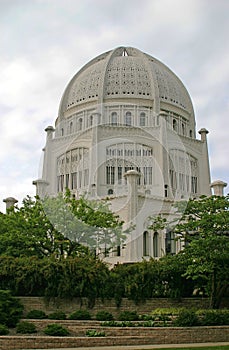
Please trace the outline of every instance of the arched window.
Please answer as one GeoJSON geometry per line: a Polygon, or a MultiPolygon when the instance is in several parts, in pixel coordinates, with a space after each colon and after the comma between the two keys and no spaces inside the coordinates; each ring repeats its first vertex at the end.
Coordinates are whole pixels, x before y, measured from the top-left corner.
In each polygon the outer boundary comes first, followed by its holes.
{"type": "Polygon", "coordinates": [[[145,126],[146,124],[146,117],[144,112],[140,113],[140,124],[139,122],[140,126],[145,126]]]}
{"type": "Polygon", "coordinates": [[[132,123],[132,119],[131,112],[126,112],[125,117],[124,123],[126,126],[130,126],[132,123]]]}
{"type": "Polygon", "coordinates": [[[157,232],[155,232],[153,238],[153,256],[155,257],[159,257],[159,236],[157,232]]]}
{"type": "Polygon", "coordinates": [[[190,138],[192,138],[192,130],[190,130],[189,133],[190,138]]]}
{"type": "Polygon", "coordinates": [[[166,232],[166,237],[165,241],[166,251],[167,254],[175,254],[176,252],[176,244],[174,232],[173,232],[169,229],[167,229],[166,232]]]}
{"type": "Polygon", "coordinates": [[[185,135],[185,126],[183,122],[182,124],[182,135],[186,136],[185,135]]]}
{"type": "Polygon", "coordinates": [[[176,131],[177,131],[177,120],[175,119],[173,119],[173,130],[176,131]]]}
{"type": "Polygon", "coordinates": [[[73,122],[70,122],[70,125],[69,127],[70,135],[73,131],[73,122]]]}
{"type": "Polygon", "coordinates": [[[112,112],[111,117],[111,124],[113,125],[117,125],[117,113],[116,112],[112,112]]]}
{"type": "Polygon", "coordinates": [[[164,192],[166,199],[168,196],[168,186],[166,183],[164,186],[164,192]]]}
{"type": "Polygon", "coordinates": [[[93,116],[91,114],[90,119],[90,126],[93,126],[93,116]]]}
{"type": "Polygon", "coordinates": [[[121,246],[119,244],[117,247],[117,256],[121,256],[121,246]]]}
{"type": "Polygon", "coordinates": [[[79,118],[79,130],[82,130],[82,125],[83,121],[82,118],[79,118]]]}
{"type": "Polygon", "coordinates": [[[64,136],[64,130],[65,129],[61,128],[61,136],[64,136]]]}
{"type": "Polygon", "coordinates": [[[108,195],[112,195],[114,193],[113,189],[108,189],[108,195]]]}
{"type": "Polygon", "coordinates": [[[149,256],[149,234],[146,230],[143,234],[143,256],[149,256]]]}

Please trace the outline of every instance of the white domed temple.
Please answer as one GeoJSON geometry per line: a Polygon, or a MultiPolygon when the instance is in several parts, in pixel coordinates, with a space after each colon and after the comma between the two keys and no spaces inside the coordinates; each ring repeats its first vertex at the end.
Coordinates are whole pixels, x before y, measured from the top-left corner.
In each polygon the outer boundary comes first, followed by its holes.
{"type": "Polygon", "coordinates": [[[210,185],[210,177],[206,129],[200,129],[200,139],[196,139],[195,118],[191,99],[181,80],[166,66],[155,58],[133,47],[119,47],[98,56],[85,65],[71,80],[64,91],[55,125],[46,127],[47,139],[45,147],[42,177],[34,182],[37,188],[37,194],[42,198],[47,195],[52,196],[69,188],[76,197],[84,195],[88,198],[109,199],[112,210],[124,220],[126,227],[133,224],[135,226],[124,247],[119,247],[108,257],[111,262],[129,262],[138,261],[148,257],[159,257],[168,252],[175,253],[181,249],[180,242],[174,240],[169,230],[154,232],[149,229],[149,217],[160,214],[166,218],[174,216],[173,202],[181,200],[211,194],[210,185]]]}

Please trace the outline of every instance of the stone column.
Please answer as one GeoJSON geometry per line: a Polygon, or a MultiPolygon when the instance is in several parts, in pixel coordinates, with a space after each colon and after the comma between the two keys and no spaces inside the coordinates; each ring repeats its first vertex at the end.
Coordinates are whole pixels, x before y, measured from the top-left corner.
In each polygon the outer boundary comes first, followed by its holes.
{"type": "Polygon", "coordinates": [[[42,199],[46,196],[47,192],[46,194],[46,187],[50,184],[46,181],[41,179],[37,179],[32,182],[32,184],[36,186],[36,195],[40,197],[42,199]]]}
{"type": "Polygon", "coordinates": [[[209,132],[204,127],[197,132],[201,135],[201,140],[203,144],[202,155],[202,160],[200,164],[199,165],[200,174],[199,181],[200,189],[199,187],[198,192],[202,195],[211,195],[210,182],[211,184],[210,173],[209,157],[208,153],[207,136],[209,132]]]}
{"type": "Polygon", "coordinates": [[[52,126],[47,126],[45,130],[47,134],[46,139],[47,137],[47,141],[52,139],[53,138],[53,134],[55,130],[52,126]]]}
{"type": "Polygon", "coordinates": [[[128,186],[129,186],[128,193],[128,221],[132,221],[136,218],[138,210],[138,200],[137,185],[137,181],[140,176],[139,172],[138,172],[135,170],[128,170],[123,176],[127,178],[128,186]]]}
{"type": "Polygon", "coordinates": [[[207,129],[203,128],[201,128],[198,132],[201,136],[201,141],[204,142],[207,140],[207,135],[209,132],[207,129]]]}
{"type": "Polygon", "coordinates": [[[4,204],[5,202],[6,204],[6,210],[12,207],[14,207],[14,205],[19,201],[17,200],[16,199],[12,197],[7,197],[9,198],[3,199],[4,204]]]}
{"type": "Polygon", "coordinates": [[[211,187],[213,190],[215,196],[224,196],[224,187],[228,186],[226,185],[228,184],[224,182],[219,180],[217,180],[212,183],[211,182],[211,187]]]}

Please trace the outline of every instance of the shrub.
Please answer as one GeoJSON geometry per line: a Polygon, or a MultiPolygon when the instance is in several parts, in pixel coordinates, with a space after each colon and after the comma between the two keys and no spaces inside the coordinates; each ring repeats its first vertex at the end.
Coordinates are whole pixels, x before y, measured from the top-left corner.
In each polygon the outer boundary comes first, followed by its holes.
{"type": "Polygon", "coordinates": [[[103,337],[105,336],[105,332],[104,331],[88,330],[86,332],[86,336],[91,337],[103,337]]]}
{"type": "Polygon", "coordinates": [[[65,320],[66,318],[66,314],[64,312],[58,311],[59,312],[54,312],[49,314],[48,317],[48,319],[59,320],[65,320]]]}
{"type": "Polygon", "coordinates": [[[206,310],[199,313],[201,325],[207,326],[222,325],[229,325],[229,311],[227,310],[206,310]]]}
{"type": "Polygon", "coordinates": [[[150,313],[153,315],[157,315],[157,316],[161,315],[165,315],[170,316],[177,315],[183,310],[185,310],[185,308],[158,308],[154,310],[150,313]]]}
{"type": "Polygon", "coordinates": [[[86,310],[78,310],[69,315],[69,319],[72,320],[90,320],[91,318],[91,317],[90,313],[86,310]]]}
{"type": "Polygon", "coordinates": [[[0,290],[0,323],[9,327],[15,327],[19,320],[22,316],[23,312],[23,306],[20,301],[20,300],[16,298],[11,295],[10,291],[4,290],[0,290]]]}
{"type": "Polygon", "coordinates": [[[47,335],[54,336],[66,336],[70,334],[70,333],[67,329],[62,326],[58,324],[50,324],[44,329],[44,333],[47,335]]]}
{"type": "Polygon", "coordinates": [[[105,311],[99,311],[96,315],[96,320],[101,321],[110,321],[114,319],[113,315],[109,312],[105,311]]]}
{"type": "Polygon", "coordinates": [[[21,321],[23,322],[18,323],[16,327],[16,331],[17,333],[28,334],[35,333],[37,332],[36,327],[34,324],[26,321],[21,321]]]}
{"type": "MultiPolygon", "coordinates": [[[[142,324],[143,327],[154,327],[155,326],[155,322],[151,320],[146,320],[148,321],[144,321],[142,324]]],[[[139,326],[141,326],[140,323],[139,326]]]]}
{"type": "Polygon", "coordinates": [[[0,335],[5,335],[9,334],[9,330],[7,326],[0,324],[0,335]]]}
{"type": "Polygon", "coordinates": [[[176,319],[175,319],[173,323],[175,326],[182,327],[188,327],[195,326],[199,325],[199,319],[195,311],[193,310],[192,310],[185,309],[180,311],[176,319]]]}
{"type": "Polygon", "coordinates": [[[47,318],[46,314],[42,310],[38,310],[34,309],[35,310],[31,310],[27,315],[26,318],[31,319],[43,319],[47,318]]]}
{"type": "Polygon", "coordinates": [[[139,320],[139,316],[136,311],[124,311],[120,313],[118,319],[121,321],[135,321],[139,320]]]}

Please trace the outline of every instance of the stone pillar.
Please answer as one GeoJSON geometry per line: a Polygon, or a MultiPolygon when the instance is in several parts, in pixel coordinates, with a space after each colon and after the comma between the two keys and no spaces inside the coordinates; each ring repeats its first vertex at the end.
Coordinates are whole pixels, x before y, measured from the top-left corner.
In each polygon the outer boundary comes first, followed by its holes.
{"type": "Polygon", "coordinates": [[[46,187],[50,184],[46,181],[41,179],[37,179],[32,182],[32,184],[36,186],[36,195],[40,197],[42,199],[46,196],[47,192],[46,194],[46,187]]]}
{"type": "Polygon", "coordinates": [[[210,132],[204,128],[203,128],[199,130],[199,134],[201,135],[201,140],[203,144],[202,153],[202,160],[199,165],[199,185],[200,185],[198,189],[199,194],[208,196],[211,195],[210,182],[211,184],[210,172],[209,157],[208,153],[207,134],[210,132]]]}
{"type": "Polygon", "coordinates": [[[217,180],[211,183],[211,187],[213,190],[215,196],[224,196],[224,187],[228,186],[226,185],[228,184],[220,180],[217,180]]]}
{"type": "Polygon", "coordinates": [[[136,218],[138,210],[138,200],[137,185],[137,181],[140,176],[139,172],[138,172],[135,170],[128,170],[124,175],[127,179],[128,184],[129,188],[128,195],[128,221],[132,221],[136,218]]]}
{"type": "Polygon", "coordinates": [[[206,142],[207,138],[207,136],[206,136],[209,132],[207,129],[203,128],[201,128],[198,132],[201,136],[201,140],[202,142],[206,142]]]}
{"type": "Polygon", "coordinates": [[[3,199],[4,204],[5,202],[6,204],[6,210],[12,207],[14,207],[14,205],[19,201],[17,200],[16,199],[12,197],[7,197],[9,198],[3,199]]]}
{"type": "Polygon", "coordinates": [[[53,134],[55,130],[52,126],[48,126],[48,128],[47,126],[45,130],[47,134],[47,141],[52,139],[53,138],[53,134]]]}

